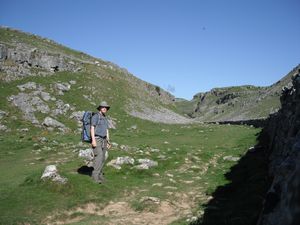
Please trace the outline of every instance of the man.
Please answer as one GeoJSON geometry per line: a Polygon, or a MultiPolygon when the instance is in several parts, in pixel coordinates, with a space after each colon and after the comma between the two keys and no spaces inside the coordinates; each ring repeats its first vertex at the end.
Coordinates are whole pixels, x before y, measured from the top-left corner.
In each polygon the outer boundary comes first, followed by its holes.
{"type": "Polygon", "coordinates": [[[94,169],[92,173],[92,177],[94,181],[100,184],[104,182],[103,169],[104,164],[105,160],[105,155],[108,148],[110,144],[109,145],[109,140],[108,121],[106,117],[106,113],[110,108],[110,106],[104,101],[97,107],[98,113],[94,114],[91,121],[91,130],[92,146],[94,155],[94,159],[93,164],[94,169]]]}

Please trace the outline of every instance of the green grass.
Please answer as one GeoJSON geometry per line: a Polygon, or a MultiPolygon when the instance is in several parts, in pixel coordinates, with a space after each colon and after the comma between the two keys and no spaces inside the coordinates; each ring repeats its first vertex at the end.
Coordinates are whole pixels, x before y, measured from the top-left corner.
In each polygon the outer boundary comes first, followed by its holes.
{"type": "MultiPolygon", "coordinates": [[[[174,174],[174,180],[190,180],[192,176],[197,176],[199,171],[190,169],[184,172],[178,172],[178,168],[185,163],[185,159],[196,155],[200,160],[192,162],[196,165],[200,165],[209,161],[215,154],[236,156],[243,155],[246,149],[255,143],[255,135],[259,130],[241,126],[220,126],[212,125],[183,127],[176,125],[159,125],[137,120],[138,131],[131,133],[122,128],[112,132],[112,139],[118,143],[132,146],[149,146],[160,149],[160,153],[153,153],[149,155],[139,155],[134,152],[123,152],[119,150],[110,151],[110,159],[123,155],[128,155],[137,159],[146,157],[159,161],[159,166],[148,171],[138,171],[125,167],[119,171],[107,166],[105,172],[109,182],[101,186],[97,185],[87,176],[77,174],[76,171],[83,163],[72,150],[80,148],[75,147],[79,140],[78,136],[70,134],[62,136],[50,133],[41,134],[38,129],[34,128],[22,138],[6,134],[1,134],[1,159],[0,168],[3,172],[0,176],[1,180],[0,189],[1,197],[0,210],[2,214],[0,218],[1,224],[12,224],[20,222],[38,223],[49,214],[60,212],[88,202],[94,202],[104,205],[123,196],[124,191],[131,191],[146,190],[135,197],[150,196],[158,197],[162,199],[169,198],[164,189],[150,186],[154,183],[160,183],[177,187],[176,192],[184,192],[188,189],[197,189],[199,185],[205,189],[208,195],[219,185],[225,184],[224,172],[230,168],[233,163],[225,162],[220,158],[217,167],[209,168],[207,175],[202,177],[201,181],[195,182],[192,186],[181,183],[174,184],[169,182],[164,175],[167,171],[174,174]],[[68,184],[64,186],[41,182],[40,177],[48,161],[60,159],[58,153],[64,153],[63,157],[68,157],[67,161],[58,164],[59,172],[70,180],[68,184]],[[44,150],[37,156],[45,160],[36,159],[36,155],[32,152],[34,143],[38,143],[38,147],[49,146],[52,150],[44,150]],[[48,142],[42,144],[35,141],[38,136],[47,136],[48,142]],[[164,154],[169,158],[166,160],[160,160],[156,157],[160,154],[164,154]],[[171,130],[166,133],[161,133],[162,128],[171,130]],[[154,173],[159,173],[160,177],[153,176],[154,173]],[[52,144],[54,140],[60,144],[56,145],[52,144]],[[166,140],[170,144],[163,144],[166,140]],[[203,133],[198,132],[203,129],[203,133]],[[201,153],[197,150],[201,148],[201,153]]],[[[133,201],[133,205],[138,211],[148,207],[139,205],[133,201]]]]}
{"type": "MultiPolygon", "coordinates": [[[[182,125],[170,125],[154,123],[129,116],[124,108],[130,99],[148,106],[163,106],[175,111],[177,106],[164,104],[156,97],[151,96],[144,88],[145,83],[124,72],[95,66],[90,64],[82,64],[83,72],[75,73],[61,72],[45,77],[29,77],[7,83],[0,81],[0,109],[10,114],[1,119],[1,123],[7,126],[10,130],[0,133],[0,199],[0,224],[42,224],[47,216],[53,215],[51,221],[78,218],[73,224],[84,224],[103,223],[111,221],[112,217],[86,214],[74,211],[76,207],[91,203],[95,203],[101,209],[112,201],[127,201],[133,209],[138,212],[151,211],[156,212],[156,205],[149,203],[140,203],[140,198],[147,196],[157,197],[164,201],[177,202],[184,193],[197,205],[192,210],[193,215],[198,215],[199,210],[204,210],[209,197],[215,193],[217,187],[229,184],[231,180],[224,175],[238,162],[224,161],[223,157],[228,155],[242,157],[250,146],[256,145],[256,134],[261,130],[245,126],[210,125],[206,124],[182,125]],[[112,106],[108,114],[117,121],[117,130],[111,130],[111,140],[121,145],[127,145],[132,148],[127,152],[115,149],[109,152],[109,161],[119,156],[129,156],[135,159],[148,158],[158,162],[158,166],[145,171],[134,170],[129,166],[122,166],[121,171],[108,166],[104,168],[108,182],[102,185],[95,184],[89,176],[79,174],[76,170],[85,165],[82,159],[78,159],[78,151],[90,147],[80,145],[80,135],[77,131],[77,122],[69,118],[71,111],[55,118],[70,128],[69,132],[62,134],[56,130],[52,132],[34,126],[29,122],[24,120],[21,111],[8,102],[7,98],[20,92],[16,86],[31,81],[43,86],[51,96],[75,107],[75,111],[95,111],[100,101],[105,100],[112,106]],[[50,164],[56,164],[60,174],[68,178],[68,182],[65,186],[41,181],[41,176],[45,167],[50,164]],[[55,82],[68,82],[75,79],[76,84],[72,85],[70,90],[63,95],[59,95],[52,87],[55,82]],[[157,148],[160,152],[150,152],[149,148],[157,148]],[[137,130],[127,129],[136,124],[137,130]],[[21,131],[22,128],[28,128],[29,132],[21,131]],[[202,198],[193,198],[198,193],[202,198]],[[44,143],[40,138],[47,138],[44,143]],[[85,99],[84,95],[88,96],[90,100],[85,99]],[[167,185],[174,189],[166,189],[167,185]],[[67,213],[73,210],[71,214],[67,213]]],[[[11,31],[0,28],[0,42],[10,43],[13,39],[41,49],[60,52],[84,59],[92,59],[85,55],[35,36],[16,31],[11,31]]],[[[172,224],[187,224],[185,214],[172,224]]],[[[36,113],[38,119],[41,123],[48,114],[36,113]]],[[[51,109],[55,109],[55,102],[47,102],[51,109]]]]}

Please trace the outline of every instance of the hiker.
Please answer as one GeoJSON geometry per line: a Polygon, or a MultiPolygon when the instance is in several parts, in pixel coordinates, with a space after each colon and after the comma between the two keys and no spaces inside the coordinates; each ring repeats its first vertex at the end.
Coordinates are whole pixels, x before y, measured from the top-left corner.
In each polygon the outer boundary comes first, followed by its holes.
{"type": "Polygon", "coordinates": [[[92,173],[92,177],[94,181],[100,184],[104,182],[103,169],[104,164],[105,160],[105,155],[108,148],[110,148],[109,136],[108,125],[108,121],[106,117],[106,114],[110,107],[105,101],[102,101],[98,108],[97,107],[98,112],[93,115],[91,122],[91,142],[93,150],[94,156],[93,165],[94,169],[92,173]]]}

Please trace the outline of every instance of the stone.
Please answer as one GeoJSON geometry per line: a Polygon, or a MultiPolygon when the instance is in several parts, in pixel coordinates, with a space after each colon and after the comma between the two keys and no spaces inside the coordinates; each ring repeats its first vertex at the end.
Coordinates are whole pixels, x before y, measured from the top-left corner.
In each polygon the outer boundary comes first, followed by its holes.
{"type": "Polygon", "coordinates": [[[125,151],[129,151],[130,149],[130,147],[125,145],[121,145],[120,148],[121,150],[125,151]]]}
{"type": "Polygon", "coordinates": [[[137,129],[137,125],[133,125],[130,127],[126,129],[128,130],[136,130],[137,129]]]}
{"type": "Polygon", "coordinates": [[[43,122],[42,125],[46,126],[47,127],[62,128],[66,128],[65,125],[54,119],[50,117],[46,117],[43,122]]]}
{"type": "Polygon", "coordinates": [[[52,110],[52,113],[50,113],[54,116],[61,115],[65,115],[71,108],[72,107],[68,104],[66,104],[61,100],[57,100],[55,104],[56,104],[56,109],[52,110]]]}
{"type": "Polygon", "coordinates": [[[146,196],[144,198],[143,196],[140,200],[141,203],[150,202],[157,204],[160,204],[160,199],[156,197],[146,196]]]}
{"type": "Polygon", "coordinates": [[[18,87],[20,91],[25,91],[27,89],[33,90],[37,89],[37,84],[34,82],[28,82],[22,85],[17,85],[17,87],[18,87]]]}
{"type": "Polygon", "coordinates": [[[8,113],[2,110],[0,110],[0,119],[1,119],[6,116],[8,115],[8,113]]]}
{"type": "Polygon", "coordinates": [[[114,142],[111,142],[112,147],[117,148],[119,146],[118,143],[114,142]]]}
{"type": "Polygon", "coordinates": [[[81,150],[79,152],[78,157],[83,158],[86,160],[93,160],[94,156],[93,150],[91,148],[87,148],[89,149],[81,150]]]}
{"type": "Polygon", "coordinates": [[[223,160],[229,161],[233,161],[236,162],[240,160],[240,157],[226,156],[225,157],[224,155],[223,160]]]}
{"type": "Polygon", "coordinates": [[[138,163],[142,164],[146,164],[149,168],[152,167],[154,167],[158,165],[159,164],[155,161],[148,159],[138,159],[138,163]]]}
{"type": "Polygon", "coordinates": [[[51,97],[49,93],[47,92],[42,92],[44,91],[40,92],[40,94],[41,98],[45,101],[47,101],[51,100],[51,97]]]}
{"type": "Polygon", "coordinates": [[[83,117],[84,111],[75,111],[77,112],[72,112],[71,116],[68,118],[74,119],[79,122],[81,121],[83,117]]]}
{"type": "Polygon", "coordinates": [[[59,91],[66,92],[70,90],[71,86],[69,83],[55,83],[54,86],[55,89],[59,91]]]}
{"type": "Polygon", "coordinates": [[[150,152],[161,152],[159,151],[161,150],[152,148],[151,147],[150,152]]]}
{"type": "Polygon", "coordinates": [[[47,165],[41,177],[42,180],[50,180],[54,182],[56,182],[62,184],[66,184],[68,180],[67,178],[63,177],[58,174],[58,171],[55,165],[47,165]]]}
{"type": "Polygon", "coordinates": [[[108,125],[109,129],[116,129],[116,123],[114,119],[109,117],[107,118],[108,122],[108,125]]]}
{"type": "Polygon", "coordinates": [[[123,164],[132,165],[134,164],[135,160],[133,158],[126,156],[124,157],[117,157],[117,158],[110,161],[107,165],[112,166],[117,169],[121,169],[121,167],[123,164]]]}
{"type": "Polygon", "coordinates": [[[9,97],[8,100],[12,102],[14,106],[18,107],[23,113],[23,117],[27,120],[34,124],[38,124],[39,122],[36,118],[34,114],[34,112],[40,112],[45,114],[50,112],[50,110],[49,106],[42,101],[39,97],[29,93],[30,94],[26,93],[21,92],[21,93],[9,97]]]}
{"type": "Polygon", "coordinates": [[[8,129],[6,125],[0,124],[0,131],[7,131],[8,129]]]}
{"type": "Polygon", "coordinates": [[[154,167],[158,165],[159,164],[155,161],[148,159],[138,159],[138,163],[139,163],[141,164],[134,167],[134,168],[142,170],[146,170],[152,167],[154,167]]]}

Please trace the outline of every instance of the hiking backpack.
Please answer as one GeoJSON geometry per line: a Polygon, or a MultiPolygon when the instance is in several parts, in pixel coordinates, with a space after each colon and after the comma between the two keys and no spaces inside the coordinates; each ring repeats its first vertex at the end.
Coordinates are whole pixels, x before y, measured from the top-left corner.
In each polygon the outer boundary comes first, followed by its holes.
{"type": "Polygon", "coordinates": [[[91,125],[91,121],[92,117],[95,113],[94,112],[86,111],[85,111],[82,118],[82,136],[81,138],[83,142],[86,142],[91,143],[91,131],[90,133],[91,125]]]}

